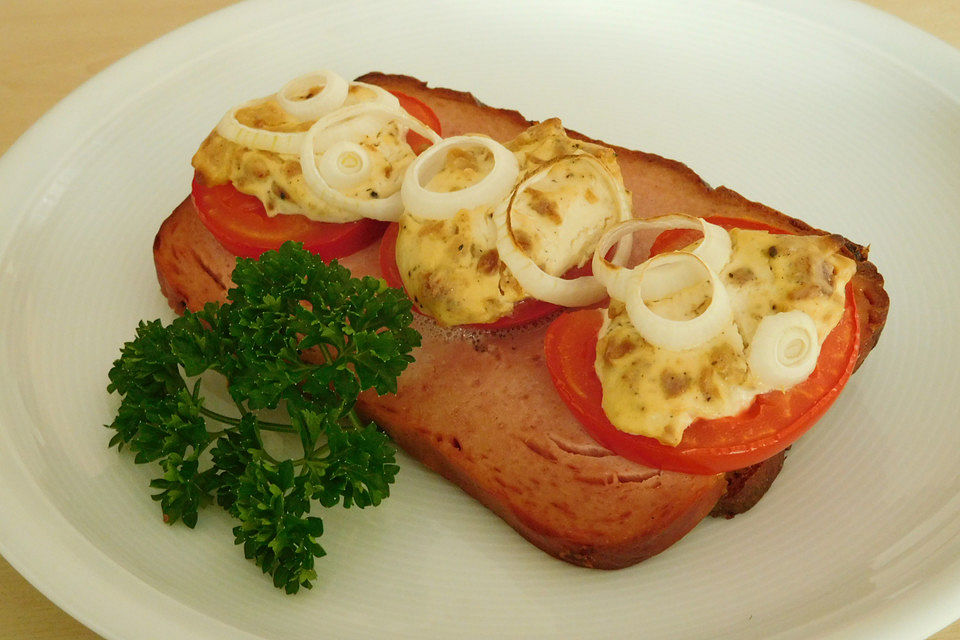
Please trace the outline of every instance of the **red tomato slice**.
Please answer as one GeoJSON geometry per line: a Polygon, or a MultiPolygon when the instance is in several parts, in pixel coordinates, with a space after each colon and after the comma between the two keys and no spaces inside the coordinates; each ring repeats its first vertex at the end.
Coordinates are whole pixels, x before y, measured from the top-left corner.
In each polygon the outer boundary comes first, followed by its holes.
{"type": "Polygon", "coordinates": [[[197,175],[192,184],[192,196],[201,221],[223,246],[234,255],[257,259],[265,251],[278,249],[286,240],[302,242],[306,249],[318,255],[325,261],[349,255],[372,243],[381,235],[386,223],[368,219],[345,223],[328,223],[318,222],[301,215],[286,215],[268,216],[263,205],[257,197],[241,193],[230,183],[208,186],[197,175]]]}
{"type": "Polygon", "coordinates": [[[621,456],[653,467],[689,473],[708,474],[730,471],[756,464],[787,448],[817,421],[833,403],[851,375],[859,349],[859,329],[854,296],[848,284],[845,312],[840,322],[824,341],[816,369],[807,380],[784,392],[771,392],[760,395],[748,409],[739,415],[712,420],[697,420],[687,428],[679,445],[675,447],[664,445],[655,439],[626,433],[615,428],[607,418],[602,407],[602,389],[594,367],[597,339],[602,319],[600,311],[588,310],[566,313],[552,323],[544,337],[547,366],[560,396],[589,433],[600,443],[621,456]]]}
{"type": "MultiPolygon", "coordinates": [[[[677,250],[703,237],[699,231],[688,229],[672,229],[660,233],[651,245],[650,254],[651,256],[668,251],[677,250]]],[[[706,221],[728,229],[736,228],[765,231],[775,234],[787,234],[791,232],[758,222],[718,216],[704,218],[706,221]]]]}
{"type": "MultiPolygon", "coordinates": [[[[327,261],[349,255],[369,245],[382,235],[387,223],[368,219],[345,223],[332,223],[318,222],[301,215],[287,215],[268,216],[263,205],[257,197],[241,193],[231,184],[208,186],[196,175],[192,187],[192,197],[202,222],[226,249],[238,256],[257,258],[265,251],[276,249],[286,241],[290,240],[303,243],[304,247],[327,261]]],[[[439,119],[433,111],[420,100],[398,92],[391,92],[397,97],[402,107],[439,134],[441,130],[439,119]]],[[[417,154],[430,145],[430,141],[411,131],[406,139],[417,154]]]]}
{"type": "MultiPolygon", "coordinates": [[[[403,93],[391,90],[390,92],[399,100],[400,106],[412,116],[428,126],[435,131],[438,135],[442,135],[441,130],[441,124],[439,118],[433,110],[423,102],[418,99],[403,93]]],[[[419,154],[431,145],[430,141],[421,135],[411,131],[407,136],[407,141],[415,153],[419,154]]]]}
{"type": "MultiPolygon", "coordinates": [[[[563,307],[539,300],[527,298],[516,304],[512,313],[491,323],[463,325],[470,328],[484,330],[496,330],[512,328],[523,325],[545,317],[563,307]]],[[[396,260],[396,242],[400,225],[392,222],[384,233],[380,248],[379,259],[382,275],[389,286],[405,290],[396,260]]],[[[589,272],[591,268],[587,266],[582,269],[571,270],[568,275],[575,277],[589,272]]],[[[414,303],[413,310],[421,315],[425,315],[414,303]]]]}

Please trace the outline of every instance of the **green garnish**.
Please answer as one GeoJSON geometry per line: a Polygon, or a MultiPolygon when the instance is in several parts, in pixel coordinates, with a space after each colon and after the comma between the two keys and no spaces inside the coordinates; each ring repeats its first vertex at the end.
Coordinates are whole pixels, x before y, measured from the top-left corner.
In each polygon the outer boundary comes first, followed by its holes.
{"type": "Polygon", "coordinates": [[[374,277],[356,278],[334,260],[328,265],[296,244],[287,243],[257,260],[238,259],[226,305],[209,304],[199,313],[188,312],[165,326],[160,320],[139,323],[135,339],[125,344],[109,373],[109,390],[122,396],[109,445],[132,450],[136,464],[156,462],[163,474],[149,483],[168,523],[180,521],[193,529],[201,508],[215,502],[240,521],[233,531],[235,543],[289,594],[317,579],[313,561],[326,553],[317,541],[323,530],[321,518],[309,514],[314,500],[324,507],[377,506],[387,495],[398,470],[393,446],[374,423],[363,423],[353,409],[361,391],[373,389],[380,394],[396,392],[396,378],[413,359],[409,352],[421,343],[419,334],[409,326],[412,321],[410,300],[374,277]],[[209,370],[224,375],[238,415],[226,416],[205,407],[199,376],[209,370]],[[279,431],[297,438],[303,453],[295,458],[277,459],[263,448],[263,431],[279,431]],[[280,423],[259,418],[258,411],[279,407],[289,414],[289,422],[280,423]]]}

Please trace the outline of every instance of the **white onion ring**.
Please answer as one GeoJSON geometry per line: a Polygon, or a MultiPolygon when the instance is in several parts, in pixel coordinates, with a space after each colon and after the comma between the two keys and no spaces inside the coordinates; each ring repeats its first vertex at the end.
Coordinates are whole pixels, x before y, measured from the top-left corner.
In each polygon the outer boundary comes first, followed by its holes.
{"type": "Polygon", "coordinates": [[[344,191],[354,188],[366,179],[372,171],[372,165],[369,155],[365,149],[355,142],[349,141],[342,141],[331,146],[322,154],[318,168],[320,174],[330,187],[339,191],[344,191]]]}
{"type": "MultiPolygon", "coordinates": [[[[628,269],[606,260],[605,256],[614,243],[642,229],[653,229],[666,230],[679,228],[699,230],[703,232],[704,237],[692,253],[702,259],[710,269],[719,274],[729,261],[732,249],[731,241],[728,232],[721,227],[708,222],[702,218],[680,214],[673,214],[643,219],[631,219],[609,230],[599,241],[594,254],[592,265],[594,275],[604,283],[611,297],[621,300],[625,300],[626,288],[633,274],[638,267],[628,269]]],[[[645,293],[650,300],[666,296],[695,282],[697,278],[684,280],[678,276],[648,281],[645,293]]]]}
{"type": "MultiPolygon", "coordinates": [[[[351,87],[356,86],[363,87],[374,92],[375,96],[373,100],[367,102],[393,108],[400,108],[400,104],[397,97],[385,89],[379,86],[357,81],[349,83],[351,87]]],[[[364,103],[360,101],[358,104],[364,103]]]]}
{"type": "Polygon", "coordinates": [[[765,316],[759,324],[747,351],[747,360],[751,370],[765,388],[783,390],[793,386],[807,379],[814,370],[820,353],[817,328],[813,319],[806,312],[794,310],[765,316]]]}
{"type": "Polygon", "coordinates": [[[246,148],[290,155],[299,155],[306,132],[277,132],[254,128],[240,123],[236,116],[237,112],[245,108],[256,106],[273,99],[289,114],[303,121],[316,120],[341,108],[348,94],[350,86],[361,86],[374,92],[374,99],[352,105],[377,105],[393,111],[402,110],[398,99],[388,91],[379,86],[362,82],[348,82],[333,71],[323,70],[301,76],[289,82],[274,96],[247,101],[232,108],[222,117],[216,128],[217,133],[226,139],[246,148]],[[322,91],[308,100],[296,100],[286,95],[313,79],[322,79],[325,85],[322,91]]]}
{"type": "MultiPolygon", "coordinates": [[[[537,171],[527,176],[516,188],[508,201],[498,206],[494,213],[494,220],[497,230],[497,247],[500,258],[509,269],[527,294],[537,299],[567,307],[585,306],[603,299],[607,294],[602,282],[593,276],[583,276],[569,280],[546,273],[528,256],[519,247],[511,229],[510,215],[515,199],[528,185],[544,176],[555,162],[551,162],[544,165],[537,171]]],[[[618,219],[623,220],[631,215],[629,200],[621,194],[615,179],[597,158],[589,154],[580,154],[575,156],[563,156],[555,160],[562,160],[574,157],[596,163],[614,194],[618,210],[618,219]]],[[[622,243],[614,257],[615,262],[624,262],[630,254],[630,244],[622,243]]]]}
{"type": "Polygon", "coordinates": [[[303,75],[290,81],[284,85],[276,95],[277,101],[286,112],[300,120],[306,121],[315,120],[341,107],[346,99],[348,91],[348,84],[346,80],[331,70],[320,70],[303,75]],[[308,98],[302,98],[297,96],[317,85],[324,87],[318,93],[308,98]]]}
{"type": "Polygon", "coordinates": [[[220,136],[243,147],[282,154],[295,155],[299,153],[305,136],[305,132],[277,132],[254,128],[240,123],[236,116],[237,112],[245,108],[260,105],[271,98],[262,98],[245,102],[234,107],[225,114],[215,129],[220,136]]]}
{"type": "Polygon", "coordinates": [[[447,138],[431,147],[419,155],[408,168],[400,190],[404,209],[417,217],[439,220],[451,218],[461,210],[493,205],[501,201],[512,189],[519,174],[519,165],[514,153],[499,143],[485,136],[466,135],[447,138]],[[446,161],[447,153],[451,148],[481,147],[490,151],[493,157],[493,166],[489,173],[476,183],[460,190],[449,192],[438,192],[427,189],[424,185],[438,173],[446,161]]]}
{"type": "Polygon", "coordinates": [[[716,273],[698,256],[687,252],[667,252],[650,258],[640,265],[630,278],[624,301],[629,318],[636,329],[647,342],[661,348],[677,351],[695,348],[707,342],[732,324],[733,315],[727,293],[716,273]],[[651,310],[644,300],[644,277],[648,270],[659,265],[670,265],[684,261],[695,261],[706,272],[711,288],[711,301],[705,310],[698,316],[689,320],[674,320],[662,317],[651,310]]]}
{"type": "Polygon", "coordinates": [[[301,168],[306,183],[315,194],[330,205],[361,217],[387,221],[397,221],[403,208],[399,189],[386,197],[374,199],[357,199],[345,195],[331,186],[320,173],[315,156],[317,152],[324,152],[339,140],[330,141],[326,148],[317,148],[316,140],[327,128],[353,118],[367,114],[378,114],[387,116],[387,120],[396,119],[421,135],[436,143],[440,140],[439,136],[431,129],[400,109],[394,109],[372,102],[365,102],[342,108],[321,118],[306,132],[299,151],[301,168]]]}

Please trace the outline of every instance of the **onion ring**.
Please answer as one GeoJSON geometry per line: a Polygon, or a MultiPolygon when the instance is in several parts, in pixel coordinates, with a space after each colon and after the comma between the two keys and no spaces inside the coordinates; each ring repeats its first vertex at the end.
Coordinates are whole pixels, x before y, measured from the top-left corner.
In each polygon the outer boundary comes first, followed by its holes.
{"type": "MultiPolygon", "coordinates": [[[[584,159],[597,165],[602,176],[606,177],[617,204],[618,219],[622,221],[630,217],[630,202],[617,186],[615,179],[597,158],[589,154],[578,154],[570,156],[561,156],[545,164],[535,172],[527,176],[514,190],[509,200],[494,211],[494,221],[497,228],[497,247],[500,258],[513,274],[526,293],[537,299],[567,307],[585,306],[603,299],[606,295],[604,284],[592,275],[583,276],[570,280],[546,273],[528,256],[524,253],[514,237],[510,221],[510,214],[517,196],[529,185],[547,174],[553,165],[571,158],[584,159]]],[[[615,263],[625,262],[630,252],[630,237],[619,246],[614,259],[615,263]]]]}
{"type": "MultiPolygon", "coordinates": [[[[346,138],[324,140],[323,148],[317,148],[317,137],[330,127],[364,115],[379,115],[386,120],[395,119],[436,144],[441,138],[431,129],[399,108],[395,109],[373,102],[365,102],[342,108],[319,119],[305,134],[299,151],[301,168],[306,183],[316,195],[330,205],[361,217],[387,221],[396,221],[403,209],[399,189],[385,197],[362,199],[350,197],[333,188],[321,174],[315,158],[317,152],[325,152],[335,144],[346,138]]],[[[346,133],[356,133],[348,127],[346,133]]]]}
{"type": "Polygon", "coordinates": [[[817,327],[810,315],[799,310],[770,314],[762,318],[747,350],[747,360],[751,370],[767,389],[785,390],[807,379],[814,370],[820,353],[817,327]]]}
{"type": "Polygon", "coordinates": [[[674,351],[680,351],[695,348],[707,342],[733,323],[733,314],[727,293],[718,276],[701,257],[692,253],[675,251],[659,254],[646,260],[633,273],[626,288],[625,304],[630,321],[645,340],[655,346],[674,351]],[[665,265],[679,264],[685,261],[700,265],[706,272],[711,288],[711,300],[706,309],[696,317],[689,320],[674,320],[662,317],[648,307],[644,298],[644,277],[650,269],[665,265]]]}
{"type": "Polygon", "coordinates": [[[483,136],[468,135],[447,138],[421,153],[408,168],[400,190],[404,209],[417,217],[438,220],[451,218],[461,210],[496,204],[504,198],[513,187],[519,174],[518,161],[512,152],[498,142],[483,136]],[[427,189],[424,185],[438,173],[446,160],[446,153],[452,148],[481,147],[490,151],[493,157],[493,169],[479,181],[465,188],[449,192],[438,192],[427,189]]]}
{"type": "MultiPolygon", "coordinates": [[[[606,260],[605,256],[614,243],[642,229],[688,229],[701,230],[705,236],[692,253],[700,258],[716,273],[720,273],[729,261],[732,249],[728,232],[721,227],[708,222],[702,218],[680,214],[673,214],[649,218],[628,220],[609,230],[599,241],[593,256],[592,268],[594,275],[604,283],[611,297],[621,300],[625,300],[627,286],[633,274],[639,267],[628,269],[606,260]]],[[[647,283],[646,293],[648,298],[653,299],[659,298],[690,285],[693,281],[679,279],[675,278],[662,278],[647,283]],[[663,284],[671,281],[676,287],[672,288],[663,284]]]]}
{"type": "Polygon", "coordinates": [[[303,121],[316,120],[342,106],[347,96],[348,90],[348,84],[346,80],[331,70],[320,70],[303,75],[288,82],[277,92],[276,97],[277,101],[284,110],[291,115],[303,121]],[[316,93],[310,94],[317,86],[323,87],[316,93]]]}
{"type": "Polygon", "coordinates": [[[367,102],[393,108],[400,108],[399,99],[393,94],[379,86],[358,81],[350,82],[350,87],[363,87],[374,92],[375,96],[373,100],[357,102],[358,105],[367,102]]]}
{"type": "Polygon", "coordinates": [[[355,142],[349,141],[342,141],[331,146],[322,154],[318,168],[320,174],[331,188],[341,191],[345,191],[355,187],[368,177],[372,169],[372,165],[369,155],[365,149],[355,142]]]}
{"type": "Polygon", "coordinates": [[[216,127],[216,132],[224,138],[246,148],[282,154],[294,155],[298,154],[305,136],[305,132],[277,132],[254,128],[240,123],[237,119],[237,112],[245,108],[257,106],[271,99],[271,97],[248,101],[234,107],[226,113],[216,127]]]}

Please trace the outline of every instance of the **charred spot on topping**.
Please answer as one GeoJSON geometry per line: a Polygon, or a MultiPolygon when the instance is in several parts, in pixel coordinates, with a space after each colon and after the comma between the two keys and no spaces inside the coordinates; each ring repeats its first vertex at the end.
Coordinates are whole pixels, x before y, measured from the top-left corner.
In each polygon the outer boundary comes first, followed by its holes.
{"type": "Polygon", "coordinates": [[[690,386],[691,380],[690,376],[685,372],[676,372],[669,369],[664,369],[661,373],[660,378],[660,382],[666,397],[671,398],[675,397],[681,394],[690,386]]]}
{"type": "Polygon", "coordinates": [[[313,85],[304,91],[294,96],[294,100],[307,100],[319,94],[323,87],[317,85],[313,85]]]}
{"type": "Polygon", "coordinates": [[[274,196],[281,200],[285,200],[288,198],[288,194],[276,183],[273,183],[271,190],[274,196]]]}
{"type": "Polygon", "coordinates": [[[821,276],[825,286],[824,293],[832,293],[835,283],[836,267],[828,261],[823,261],[821,264],[821,276]]]}
{"type": "Polygon", "coordinates": [[[479,259],[477,267],[479,272],[483,274],[488,275],[495,273],[499,268],[500,261],[498,252],[495,248],[484,253],[479,259]]]}
{"type": "Polygon", "coordinates": [[[776,245],[772,245],[768,248],[767,253],[767,255],[772,258],[776,257],[778,255],[779,251],[778,247],[776,245]]]}
{"type": "Polygon", "coordinates": [[[611,320],[615,319],[624,313],[626,309],[625,305],[622,301],[616,300],[611,300],[610,305],[608,309],[608,316],[611,320]]]}
{"type": "MultiPolygon", "coordinates": [[[[447,152],[446,161],[448,166],[459,171],[478,171],[479,167],[476,156],[468,150],[458,147],[453,147],[447,152]]],[[[489,150],[484,150],[485,155],[490,155],[489,150]]]]}
{"type": "Polygon", "coordinates": [[[529,252],[533,245],[532,238],[525,232],[521,230],[515,230],[513,233],[514,241],[520,250],[525,253],[529,253],[529,252]]]}
{"type": "Polygon", "coordinates": [[[428,295],[430,299],[437,299],[443,296],[447,288],[443,285],[442,280],[435,272],[428,272],[423,274],[423,293],[428,295]]]}
{"type": "Polygon", "coordinates": [[[623,357],[627,355],[637,347],[636,343],[627,336],[618,340],[616,339],[611,340],[607,343],[603,353],[603,357],[608,363],[612,363],[612,361],[623,357]]]}
{"type": "Polygon", "coordinates": [[[380,197],[379,196],[378,192],[372,189],[368,189],[368,192],[371,199],[377,199],[380,197]]]}
{"type": "Polygon", "coordinates": [[[433,220],[422,225],[418,231],[418,236],[434,235],[438,235],[442,234],[444,225],[443,221],[433,220]]]}
{"type": "Polygon", "coordinates": [[[714,368],[711,364],[701,369],[698,379],[698,388],[708,403],[719,393],[719,389],[714,378],[714,368]]]}
{"type": "Polygon", "coordinates": [[[756,277],[752,269],[748,267],[741,267],[728,273],[728,278],[733,282],[737,284],[743,284],[755,278],[756,277]]]}
{"type": "Polygon", "coordinates": [[[297,176],[302,174],[302,170],[299,162],[288,161],[283,163],[282,168],[282,172],[285,177],[289,179],[297,176]]]}
{"type": "Polygon", "coordinates": [[[710,365],[724,378],[730,378],[736,370],[736,364],[737,360],[735,351],[731,345],[727,343],[723,343],[715,346],[709,352],[710,365]]]}
{"type": "Polygon", "coordinates": [[[260,179],[266,178],[269,174],[269,169],[266,163],[261,158],[255,158],[248,163],[248,172],[260,179]]]}
{"type": "Polygon", "coordinates": [[[809,255],[804,254],[796,258],[791,264],[791,269],[798,281],[806,281],[808,274],[812,273],[812,262],[809,255]]]}
{"type": "Polygon", "coordinates": [[[526,189],[524,193],[530,197],[530,206],[533,211],[554,223],[560,225],[563,221],[559,213],[556,203],[548,198],[542,191],[530,187],[526,189]]]}
{"type": "Polygon", "coordinates": [[[813,298],[821,293],[821,289],[817,284],[810,283],[794,289],[788,293],[788,298],[792,300],[805,300],[813,298]]]}

